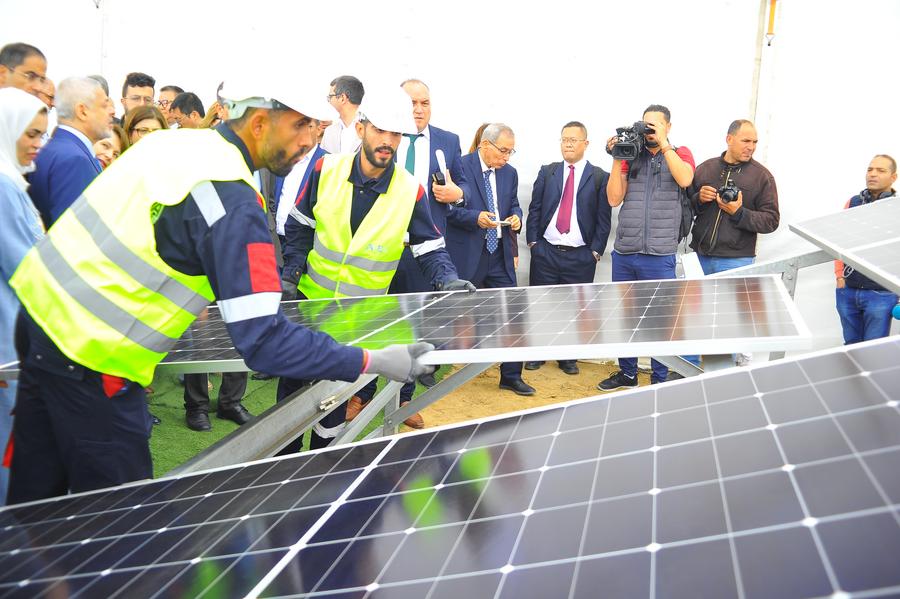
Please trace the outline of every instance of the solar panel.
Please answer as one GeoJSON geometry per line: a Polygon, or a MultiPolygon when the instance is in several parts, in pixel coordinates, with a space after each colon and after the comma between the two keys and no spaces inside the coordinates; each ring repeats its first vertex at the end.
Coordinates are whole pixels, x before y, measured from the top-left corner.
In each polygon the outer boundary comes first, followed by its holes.
{"type": "Polygon", "coordinates": [[[0,593],[4,596],[207,596],[416,598],[475,597],[746,597],[883,596],[900,592],[900,409],[900,339],[895,337],[744,369],[734,369],[657,386],[319,452],[9,508],[0,512],[0,593]]]}
{"type": "Polygon", "coordinates": [[[862,206],[790,225],[791,230],[810,241],[857,270],[895,292],[900,293],[900,199],[892,198],[881,200],[862,206]]]}
{"type": "MultiPolygon", "coordinates": [[[[437,348],[423,359],[428,363],[483,363],[520,360],[591,358],[596,356],[706,354],[757,351],[806,349],[810,335],[778,276],[767,276],[692,280],[672,280],[479,290],[473,293],[409,294],[363,298],[290,302],[282,305],[287,317],[293,321],[334,336],[338,341],[369,348],[427,340],[437,348]]],[[[168,368],[218,371],[244,368],[216,308],[210,308],[208,318],[196,321],[189,339],[183,339],[162,364],[168,368]]]]}

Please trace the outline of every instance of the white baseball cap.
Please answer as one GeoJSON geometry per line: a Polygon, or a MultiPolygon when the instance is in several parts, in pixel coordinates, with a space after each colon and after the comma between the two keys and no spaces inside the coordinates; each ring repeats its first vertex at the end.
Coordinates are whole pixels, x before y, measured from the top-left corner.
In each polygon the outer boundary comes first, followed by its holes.
{"type": "Polygon", "coordinates": [[[361,120],[363,118],[382,130],[397,133],[414,135],[419,132],[412,114],[412,104],[409,96],[400,86],[366,89],[362,103],[359,109],[361,120]]]}
{"type": "Polygon", "coordinates": [[[230,118],[239,118],[247,108],[271,108],[286,107],[316,120],[331,120],[334,116],[334,110],[319,93],[314,93],[307,87],[290,82],[283,82],[281,78],[262,76],[244,80],[240,78],[225,80],[219,93],[219,98],[228,104],[230,118]]]}

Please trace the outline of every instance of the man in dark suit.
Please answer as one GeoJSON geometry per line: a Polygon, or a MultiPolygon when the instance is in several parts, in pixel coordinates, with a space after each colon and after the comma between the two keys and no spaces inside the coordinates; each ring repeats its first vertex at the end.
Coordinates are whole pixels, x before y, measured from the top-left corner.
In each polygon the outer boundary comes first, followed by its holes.
{"type": "Polygon", "coordinates": [[[91,78],[74,77],[63,80],[60,84],[56,96],[59,125],[50,141],[41,151],[35,161],[36,169],[29,177],[30,184],[29,194],[48,229],[74,201],[101,171],[101,165],[94,155],[93,143],[110,136],[111,119],[107,107],[107,97],[99,83],[91,78]]]}
{"type": "MultiPolygon", "coordinates": [[[[464,179],[458,166],[461,156],[460,141],[458,135],[431,125],[431,102],[429,87],[419,79],[409,79],[400,85],[411,98],[413,115],[418,131],[416,135],[405,135],[398,150],[397,163],[411,172],[427,192],[428,204],[435,224],[442,233],[446,228],[446,217],[452,205],[462,202],[463,191],[458,185],[464,179]],[[441,171],[437,158],[438,150],[443,154],[447,173],[441,171]],[[443,186],[434,180],[434,176],[439,173],[447,178],[443,186]]],[[[426,292],[432,290],[431,284],[423,277],[410,249],[405,248],[397,272],[391,284],[390,293],[426,292]]],[[[427,387],[435,385],[434,372],[422,376],[419,382],[427,387]]],[[[401,401],[410,399],[415,385],[406,385],[401,392],[401,401]]]]}
{"type": "MultiPolygon", "coordinates": [[[[535,181],[526,223],[526,239],[531,252],[529,282],[531,286],[591,283],[594,279],[597,262],[605,249],[610,231],[611,211],[605,192],[609,174],[585,160],[584,155],[589,144],[586,126],[573,120],[562,127],[560,143],[563,161],[542,166],[535,181]]],[[[558,360],[559,368],[567,374],[579,374],[576,360],[558,360]]],[[[537,370],[544,362],[535,361],[524,364],[527,370],[537,370]]]]}
{"type": "MultiPolygon", "coordinates": [[[[464,177],[464,203],[451,209],[447,215],[447,249],[460,277],[469,280],[478,288],[500,288],[517,286],[513,260],[514,237],[507,231],[520,231],[522,212],[517,199],[518,177],[516,169],[507,163],[515,151],[515,137],[511,128],[501,123],[494,123],[486,127],[476,151],[461,158],[461,171],[464,177]]],[[[521,374],[523,363],[501,363],[500,389],[511,390],[520,395],[534,395],[535,389],[523,381],[521,374]]]]}

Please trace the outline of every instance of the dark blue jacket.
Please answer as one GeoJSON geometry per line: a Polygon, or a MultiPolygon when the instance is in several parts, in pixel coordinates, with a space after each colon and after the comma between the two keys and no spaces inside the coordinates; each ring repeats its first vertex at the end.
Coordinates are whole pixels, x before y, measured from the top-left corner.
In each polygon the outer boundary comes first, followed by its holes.
{"type": "MultiPolygon", "coordinates": [[[[477,151],[463,156],[460,160],[461,170],[465,180],[463,187],[465,202],[462,207],[452,207],[447,216],[447,228],[445,235],[448,251],[461,279],[470,280],[474,277],[485,243],[486,230],[479,227],[477,222],[480,212],[489,210],[484,187],[484,178],[481,168],[481,161],[477,151]]],[[[522,221],[523,215],[517,198],[518,180],[517,171],[511,165],[507,164],[495,171],[497,198],[496,196],[498,219],[503,220],[514,214],[522,221]]],[[[515,237],[508,233],[509,229],[505,227],[501,239],[504,250],[504,262],[509,279],[516,281],[513,261],[515,237]]]]}
{"type": "Polygon", "coordinates": [[[81,194],[84,190],[102,170],[99,162],[80,139],[68,131],[58,128],[49,142],[39,153],[35,161],[36,170],[28,177],[30,183],[29,194],[35,206],[39,211],[46,228],[50,227],[59,217],[81,194]]]}
{"type": "MultiPolygon", "coordinates": [[[[609,176],[607,172],[586,162],[575,196],[575,207],[578,226],[586,245],[592,250],[602,255],[606,247],[611,227],[611,208],[607,199],[606,188],[609,176]]],[[[555,162],[541,167],[534,183],[532,197],[528,210],[526,225],[526,239],[529,244],[536,242],[541,239],[560,203],[564,183],[563,179],[566,169],[561,162],[555,162]]]]}

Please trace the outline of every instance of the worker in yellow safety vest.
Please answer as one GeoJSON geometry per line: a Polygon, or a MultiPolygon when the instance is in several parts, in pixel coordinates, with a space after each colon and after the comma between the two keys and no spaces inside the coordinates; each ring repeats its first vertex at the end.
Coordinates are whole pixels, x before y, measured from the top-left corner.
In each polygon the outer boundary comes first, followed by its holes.
{"type": "MultiPolygon", "coordinates": [[[[317,162],[285,226],[283,288],[289,293],[298,288],[301,296],[308,299],[386,295],[407,243],[426,277],[437,291],[475,290],[471,283],[460,279],[445,247],[444,238],[433,222],[424,188],[408,171],[395,165],[394,157],[403,135],[419,135],[409,107],[409,98],[400,87],[383,89],[369,89],[364,97],[356,129],[362,143],[357,153],[326,155],[317,162]]],[[[310,447],[327,444],[340,430],[345,420],[352,420],[375,393],[375,380],[351,398],[345,414],[336,409],[333,417],[324,419],[314,429],[310,447]]],[[[278,398],[285,397],[301,386],[302,381],[282,379],[279,385],[278,398]]],[[[416,428],[424,426],[421,416],[415,415],[405,423],[416,428]]]]}
{"type": "Polygon", "coordinates": [[[101,174],[24,259],[10,281],[23,306],[16,331],[21,370],[13,437],[9,504],[104,487],[153,476],[148,441],[151,427],[143,387],[151,382],[155,367],[204,308],[216,300],[235,346],[249,368],[287,377],[353,380],[367,371],[405,382],[431,370],[417,359],[433,347],[423,343],[368,350],[340,345],[327,335],[290,323],[280,311],[281,285],[263,203],[252,172],[263,167],[283,177],[315,142],[317,121],[329,112],[295,85],[279,88],[281,77],[256,73],[259,85],[227,82],[221,97],[229,107],[230,120],[213,130],[160,131],[147,136],[101,174]]]}

